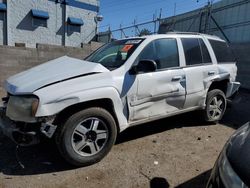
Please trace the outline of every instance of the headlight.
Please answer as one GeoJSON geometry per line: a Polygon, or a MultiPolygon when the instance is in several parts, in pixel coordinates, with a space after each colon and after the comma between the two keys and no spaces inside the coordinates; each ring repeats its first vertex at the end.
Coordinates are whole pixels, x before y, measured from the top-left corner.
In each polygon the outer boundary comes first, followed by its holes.
{"type": "Polygon", "coordinates": [[[35,120],[35,116],[39,103],[39,99],[34,96],[10,96],[7,107],[6,115],[11,119],[15,121],[32,122],[36,121],[35,120]]]}

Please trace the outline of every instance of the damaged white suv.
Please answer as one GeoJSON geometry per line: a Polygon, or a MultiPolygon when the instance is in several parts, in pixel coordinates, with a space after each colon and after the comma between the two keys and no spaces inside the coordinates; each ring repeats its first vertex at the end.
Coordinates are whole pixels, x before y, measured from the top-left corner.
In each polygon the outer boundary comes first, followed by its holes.
{"type": "Polygon", "coordinates": [[[17,143],[24,146],[38,143],[42,135],[54,139],[63,157],[72,164],[78,166],[85,166],[98,162],[108,153],[115,142],[117,134],[131,126],[195,110],[203,110],[205,121],[217,121],[221,119],[226,109],[227,99],[233,96],[241,84],[235,81],[237,70],[236,63],[226,42],[217,37],[195,33],[168,33],[168,34],[118,40],[105,45],[84,60],[76,59],[65,56],[48,62],[13,76],[7,79],[4,86],[8,94],[3,99],[3,106],[1,112],[0,125],[4,133],[10,137],[17,143]]]}

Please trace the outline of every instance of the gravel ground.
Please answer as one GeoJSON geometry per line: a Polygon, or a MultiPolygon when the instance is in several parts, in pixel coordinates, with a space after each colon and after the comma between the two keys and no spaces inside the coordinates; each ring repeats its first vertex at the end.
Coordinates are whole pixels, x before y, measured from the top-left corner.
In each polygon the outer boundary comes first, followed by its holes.
{"type": "Polygon", "coordinates": [[[166,188],[170,187],[187,188],[200,188],[205,187],[211,169],[223,146],[233,131],[241,125],[250,120],[248,116],[250,109],[250,94],[245,92],[240,93],[241,100],[233,103],[231,108],[228,109],[223,120],[218,124],[209,125],[203,122],[197,112],[190,113],[173,117],[134,127],[125,131],[119,136],[116,144],[106,158],[97,164],[83,168],[74,168],[65,163],[58,153],[52,142],[47,142],[34,147],[24,148],[18,148],[8,139],[0,134],[0,187],[59,187],[110,188],[114,187],[125,188],[131,188],[135,187],[142,188],[166,188]]]}

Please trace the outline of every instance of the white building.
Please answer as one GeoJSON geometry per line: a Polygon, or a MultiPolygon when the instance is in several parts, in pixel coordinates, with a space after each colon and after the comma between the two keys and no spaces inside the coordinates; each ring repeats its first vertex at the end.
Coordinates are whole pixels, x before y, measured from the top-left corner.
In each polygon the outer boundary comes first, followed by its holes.
{"type": "Polygon", "coordinates": [[[71,46],[77,47],[81,46],[81,43],[88,43],[96,35],[97,21],[97,17],[99,10],[99,0],[0,0],[0,44],[13,46],[18,45],[24,45],[27,47],[35,47],[37,43],[71,46]]]}

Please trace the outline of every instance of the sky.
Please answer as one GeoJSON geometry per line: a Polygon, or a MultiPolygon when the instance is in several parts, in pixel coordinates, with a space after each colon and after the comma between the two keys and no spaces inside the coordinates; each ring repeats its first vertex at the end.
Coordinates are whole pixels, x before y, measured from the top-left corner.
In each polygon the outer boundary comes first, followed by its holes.
{"type": "MultiPolygon", "coordinates": [[[[99,31],[107,31],[109,26],[111,30],[119,29],[121,24],[122,27],[131,25],[135,22],[140,23],[152,20],[154,14],[156,18],[160,16],[160,11],[162,8],[162,18],[180,14],[192,10],[205,6],[210,0],[100,0],[100,14],[104,17],[103,21],[99,25],[99,31]]],[[[137,31],[125,31],[130,34],[137,31]]],[[[151,28],[154,26],[144,26],[151,28]]],[[[141,26],[140,30],[141,30],[143,26],[141,26]]],[[[213,1],[219,1],[215,0],[213,1]]]]}

